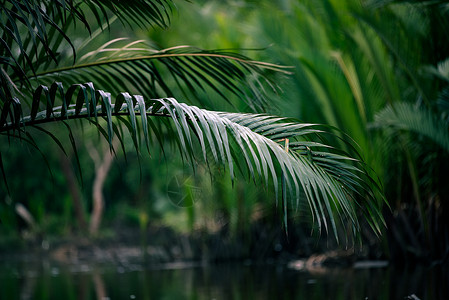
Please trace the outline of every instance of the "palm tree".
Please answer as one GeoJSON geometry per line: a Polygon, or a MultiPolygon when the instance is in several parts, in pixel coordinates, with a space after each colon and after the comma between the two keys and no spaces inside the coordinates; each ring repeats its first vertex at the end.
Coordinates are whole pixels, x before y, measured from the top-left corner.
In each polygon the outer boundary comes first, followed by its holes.
{"type": "MultiPolygon", "coordinates": [[[[282,200],[281,205],[286,215],[289,198],[297,206],[306,203],[319,228],[334,232],[337,238],[337,224],[349,224],[355,235],[360,229],[359,217],[361,213],[376,233],[380,232],[382,222],[378,188],[361,160],[326,143],[329,137],[345,135],[329,127],[299,122],[293,119],[260,114],[273,101],[264,90],[276,89],[275,76],[289,73],[289,69],[269,63],[254,61],[244,56],[224,50],[206,50],[185,46],[156,50],[146,41],[117,38],[95,47],[98,38],[117,18],[124,26],[167,27],[174,4],[171,0],[138,0],[127,3],[101,0],[71,1],[22,0],[18,1],[3,1],[1,5],[0,92],[0,133],[4,139],[19,140],[38,148],[34,135],[35,130],[48,134],[62,150],[66,147],[49,129],[43,128],[42,124],[63,123],[72,137],[74,119],[84,120],[96,128],[108,142],[112,152],[117,152],[112,142],[115,135],[121,147],[125,148],[124,135],[130,134],[136,152],[145,147],[151,152],[153,140],[173,139],[179,147],[180,153],[193,163],[198,159],[226,166],[233,181],[237,169],[255,181],[271,185],[282,200]],[[236,107],[235,99],[243,99],[251,113],[211,111],[216,100],[221,98],[228,107],[236,107]],[[81,44],[71,38],[71,32],[82,29],[89,33],[81,44]],[[191,103],[181,103],[180,98],[191,103]],[[208,107],[200,108],[194,104],[208,107]]],[[[5,157],[0,152],[0,166],[6,188],[8,184],[2,161],[5,157]]],[[[71,137],[71,147],[77,153],[76,144],[71,137]]],[[[348,148],[353,147],[349,139],[344,139],[348,148]]]]}

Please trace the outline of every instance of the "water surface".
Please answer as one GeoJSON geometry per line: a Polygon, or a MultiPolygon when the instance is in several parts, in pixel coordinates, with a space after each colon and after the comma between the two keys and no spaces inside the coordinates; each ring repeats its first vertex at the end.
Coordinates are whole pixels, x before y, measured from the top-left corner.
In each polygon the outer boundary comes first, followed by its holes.
{"type": "Polygon", "coordinates": [[[14,260],[2,259],[0,263],[0,299],[169,299],[321,299],[449,299],[449,281],[444,268],[436,267],[395,268],[389,267],[375,268],[317,269],[309,271],[291,269],[285,265],[238,263],[203,266],[194,264],[148,265],[141,263],[89,263],[85,262],[69,263],[62,263],[44,259],[30,259],[14,260]]]}

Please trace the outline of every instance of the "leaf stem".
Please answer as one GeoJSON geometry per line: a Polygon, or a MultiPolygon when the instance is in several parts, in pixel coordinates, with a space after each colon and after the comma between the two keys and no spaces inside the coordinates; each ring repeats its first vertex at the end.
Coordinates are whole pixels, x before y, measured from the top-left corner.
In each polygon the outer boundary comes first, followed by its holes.
{"type": "Polygon", "coordinates": [[[289,66],[281,66],[274,64],[259,61],[247,60],[240,58],[222,54],[204,53],[181,53],[179,54],[160,54],[144,56],[140,56],[128,58],[114,59],[103,61],[99,61],[65,67],[55,69],[48,71],[37,73],[31,77],[41,77],[50,74],[79,69],[99,66],[112,64],[123,63],[134,61],[146,60],[153,59],[174,58],[187,57],[207,57],[222,58],[260,67],[265,69],[269,69],[287,74],[292,74],[292,72],[284,70],[289,66]]]}

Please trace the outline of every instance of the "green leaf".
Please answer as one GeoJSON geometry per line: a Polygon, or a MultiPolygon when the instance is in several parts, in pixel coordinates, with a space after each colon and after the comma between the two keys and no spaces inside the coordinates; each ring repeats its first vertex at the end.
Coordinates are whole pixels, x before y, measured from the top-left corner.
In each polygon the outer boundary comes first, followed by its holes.
{"type": "Polygon", "coordinates": [[[449,134],[448,125],[446,121],[440,118],[437,114],[422,106],[421,107],[403,102],[399,102],[385,108],[375,116],[375,121],[372,125],[373,128],[390,128],[399,131],[409,131],[426,137],[438,145],[448,153],[449,153],[449,134]]]}

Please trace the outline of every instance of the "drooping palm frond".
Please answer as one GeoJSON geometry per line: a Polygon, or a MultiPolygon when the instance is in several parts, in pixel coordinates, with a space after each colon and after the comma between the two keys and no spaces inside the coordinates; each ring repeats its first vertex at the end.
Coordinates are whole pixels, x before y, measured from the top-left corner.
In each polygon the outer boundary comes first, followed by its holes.
{"type": "Polygon", "coordinates": [[[16,136],[22,133],[23,139],[27,139],[26,132],[40,124],[75,119],[86,119],[96,126],[111,143],[113,134],[121,135],[117,127],[124,126],[128,129],[136,145],[141,135],[148,147],[151,132],[158,135],[157,119],[170,119],[173,125],[165,127],[176,135],[183,153],[192,158],[196,156],[198,146],[203,160],[211,159],[226,166],[234,178],[236,164],[240,169],[245,169],[254,180],[272,184],[278,195],[278,186],[282,177],[285,182],[286,193],[297,205],[302,201],[306,201],[319,228],[324,227],[326,231],[334,231],[336,238],[338,219],[349,221],[355,235],[359,229],[358,213],[363,211],[374,230],[379,234],[379,225],[382,221],[379,204],[375,199],[375,192],[367,179],[369,177],[362,163],[316,140],[315,136],[325,132],[318,125],[300,123],[294,120],[259,114],[251,114],[216,112],[180,103],[173,98],[145,100],[142,96],[121,93],[113,100],[110,93],[95,89],[92,83],[72,85],[68,89],[64,89],[61,83],[54,83],[51,87],[41,86],[35,90],[31,111],[29,115],[22,116],[19,100],[13,101],[3,108],[0,121],[0,134],[16,136]],[[98,119],[105,119],[107,129],[102,128],[98,119]],[[368,199],[360,202],[358,194],[368,195],[368,199]],[[282,144],[287,140],[289,144],[288,150],[282,144]]]}
{"type": "Polygon", "coordinates": [[[30,81],[30,77],[43,68],[48,70],[53,66],[59,66],[64,59],[71,58],[68,64],[73,64],[76,60],[76,54],[75,47],[68,33],[71,26],[83,26],[91,33],[91,27],[89,13],[94,16],[100,28],[104,28],[103,24],[109,25],[109,16],[116,18],[127,24],[136,24],[140,26],[157,26],[166,27],[169,22],[169,17],[173,4],[171,0],[139,0],[126,2],[115,0],[90,0],[86,1],[64,0],[51,1],[47,0],[9,0],[0,2],[0,106],[4,106],[16,96],[26,94],[25,84],[29,91],[34,89],[30,81]],[[67,48],[71,49],[71,55],[66,53],[67,48]]]}
{"type": "Polygon", "coordinates": [[[2,1],[0,8],[0,23],[1,37],[0,41],[2,45],[0,52],[2,57],[9,59],[8,65],[16,69],[20,70],[26,66],[32,66],[32,60],[39,61],[43,59],[51,59],[57,62],[57,47],[54,47],[54,38],[59,37],[69,43],[74,54],[75,50],[70,38],[66,34],[64,29],[68,22],[67,16],[76,17],[88,28],[88,24],[82,13],[74,7],[72,1],[40,1],[22,0],[24,1],[2,1]]]}
{"type": "Polygon", "coordinates": [[[39,1],[33,0],[24,0],[14,1],[10,0],[0,2],[0,24],[1,36],[0,41],[1,45],[0,55],[8,60],[8,64],[18,69],[51,60],[58,63],[59,47],[63,39],[69,44],[75,57],[75,49],[71,40],[66,33],[68,27],[79,22],[91,33],[91,26],[85,13],[92,13],[97,21],[98,27],[102,27],[105,22],[109,26],[109,14],[117,17],[124,23],[148,27],[153,26],[167,27],[169,22],[173,4],[172,0],[138,0],[125,2],[117,0],[90,0],[86,1],[66,0],[43,0],[39,1]]]}
{"type": "Polygon", "coordinates": [[[214,50],[209,51],[187,46],[180,46],[158,51],[152,49],[142,41],[128,43],[122,46],[117,46],[122,39],[117,39],[83,56],[74,64],[68,64],[57,68],[38,71],[34,79],[40,84],[50,85],[54,80],[61,80],[66,84],[94,80],[98,85],[114,94],[132,88],[133,93],[139,91],[155,99],[161,95],[170,96],[180,95],[201,100],[197,95],[202,91],[212,91],[229,101],[222,89],[229,91],[240,99],[244,99],[253,110],[260,110],[267,105],[266,93],[265,89],[277,89],[277,85],[270,74],[275,73],[290,73],[284,67],[262,62],[254,61],[242,55],[226,51],[214,50]]]}
{"type": "MultiPolygon", "coordinates": [[[[0,61],[3,78],[2,90],[6,94],[26,93],[26,89],[19,87],[25,85],[30,92],[40,84],[51,85],[56,79],[67,85],[94,80],[103,88],[115,94],[125,90],[142,93],[155,98],[163,96],[183,96],[189,99],[195,99],[204,105],[204,101],[198,94],[207,89],[228,100],[222,88],[229,91],[240,99],[245,99],[249,107],[254,111],[262,111],[267,105],[265,97],[266,89],[276,89],[277,85],[268,75],[274,71],[288,73],[285,69],[272,64],[253,61],[242,55],[223,50],[213,50],[209,51],[187,46],[180,46],[158,51],[153,49],[144,41],[127,42],[127,38],[120,38],[110,41],[99,47],[92,48],[91,44],[96,44],[97,35],[92,35],[82,46],[90,51],[78,58],[72,42],[64,33],[71,22],[63,17],[65,11],[58,11],[47,16],[42,27],[42,38],[33,31],[12,30],[8,27],[3,28],[5,33],[12,33],[12,37],[8,37],[9,43],[5,43],[4,61],[0,61]],[[59,54],[65,46],[64,42],[68,42],[72,49],[72,53],[59,54]],[[45,25],[47,21],[53,26],[47,34],[45,25]]],[[[84,17],[82,9],[78,10],[78,6],[73,7],[73,13],[68,5],[68,10],[89,26],[84,17]]],[[[97,2],[113,3],[116,1],[87,1],[93,5],[97,2]]],[[[21,13],[25,16],[33,14],[26,10],[21,13]]],[[[11,21],[10,27],[19,28],[11,21]]],[[[133,6],[128,7],[132,14],[133,6]]],[[[139,3],[149,1],[135,1],[139,3]]],[[[1,7],[7,12],[7,8],[1,7]]],[[[117,14],[122,15],[121,10],[117,14]]]]}
{"type": "Polygon", "coordinates": [[[423,65],[422,70],[429,74],[434,76],[438,79],[446,83],[446,84],[449,83],[449,58],[446,58],[442,61],[438,62],[436,66],[430,65],[424,66],[423,65]]]}
{"type": "MultiPolygon", "coordinates": [[[[427,34],[428,28],[428,24],[423,19],[419,10],[411,7],[405,7],[403,11],[389,10],[385,9],[381,13],[385,17],[383,22],[378,22],[375,11],[361,14],[354,13],[354,15],[366,32],[365,35],[372,35],[371,40],[378,38],[383,44],[389,55],[393,56],[397,65],[395,72],[403,72],[405,78],[409,78],[410,82],[427,102],[429,96],[420,83],[419,73],[417,71],[421,66],[422,45],[419,41],[423,40],[427,34]],[[417,39],[410,39],[409,35],[411,31],[417,39]],[[410,22],[406,21],[409,16],[415,22],[410,22]]],[[[386,92],[390,103],[399,99],[400,95],[393,90],[398,87],[394,85],[394,80],[387,78],[385,72],[391,68],[385,64],[385,60],[372,60],[371,64],[376,71],[377,75],[381,80],[386,92]]],[[[378,57],[376,53],[369,54],[361,43],[360,47],[364,52],[373,57],[378,57]]],[[[363,37],[358,36],[355,41],[359,44],[363,37]]],[[[364,41],[368,44],[372,44],[372,41],[364,41]]]]}
{"type": "Polygon", "coordinates": [[[425,107],[413,105],[409,103],[399,102],[392,106],[388,106],[376,115],[373,127],[384,128],[391,128],[398,131],[408,131],[428,138],[447,152],[449,153],[449,131],[447,122],[439,117],[438,115],[425,107]]]}
{"type": "MultiPolygon", "coordinates": [[[[118,135],[122,145],[123,128],[127,128],[137,150],[143,137],[144,144],[150,149],[150,135],[164,139],[156,124],[160,119],[164,119],[165,130],[176,136],[180,149],[188,157],[194,160],[199,146],[202,158],[226,165],[232,177],[236,166],[257,180],[273,185],[278,195],[279,184],[283,189],[283,200],[289,195],[293,200],[306,202],[319,227],[336,233],[339,219],[348,220],[355,234],[359,231],[358,212],[362,210],[373,229],[378,233],[381,221],[380,205],[375,198],[376,188],[362,163],[316,139],[323,129],[314,124],[302,124],[292,120],[263,115],[216,112],[180,103],[173,99],[160,97],[176,95],[175,89],[182,89],[182,96],[196,95],[202,89],[207,95],[211,89],[227,100],[226,90],[243,99],[254,110],[261,109],[267,102],[262,93],[266,86],[271,87],[276,83],[265,76],[268,72],[286,72],[283,68],[275,65],[253,61],[243,56],[225,51],[206,51],[191,47],[176,47],[156,52],[140,42],[121,44],[122,40],[113,40],[78,57],[72,45],[72,54],[59,55],[64,43],[72,44],[71,39],[64,35],[66,28],[79,21],[89,28],[85,15],[89,11],[93,13],[99,25],[110,11],[125,22],[134,14],[146,15],[145,9],[137,7],[143,3],[163,6],[172,1],[137,1],[128,7],[120,1],[88,1],[81,3],[60,0],[53,14],[43,20],[41,30],[33,31],[27,25],[36,26],[33,16],[52,12],[52,8],[45,8],[48,1],[41,1],[43,6],[35,6],[38,12],[23,9],[19,1],[10,1],[16,10],[23,13],[22,20],[16,15],[4,22],[2,43],[6,46],[1,54],[0,67],[0,134],[19,138],[34,144],[29,128],[35,127],[50,135],[60,147],[65,146],[53,135],[38,124],[62,121],[70,131],[67,119],[88,119],[111,144],[113,135],[118,135]],[[153,100],[146,100],[136,93],[148,95],[153,100]],[[96,89],[92,83],[78,84],[92,81],[102,89],[96,89]],[[102,125],[101,119],[106,119],[106,127],[102,125]],[[14,24],[23,29],[15,31],[14,24]],[[290,145],[282,148],[282,142],[290,145]]],[[[166,10],[159,10],[155,15],[167,20],[166,10]]],[[[155,25],[164,26],[164,21],[153,21],[155,25]]],[[[4,172],[0,155],[0,167],[4,172]]],[[[137,19],[137,24],[145,21],[137,19]]],[[[283,201],[284,209],[288,201],[283,201]]]]}
{"type": "Polygon", "coordinates": [[[119,17],[122,22],[131,25],[136,24],[142,27],[153,26],[158,26],[162,28],[168,27],[170,20],[170,16],[173,10],[174,4],[172,0],[135,0],[131,1],[111,0],[90,0],[86,1],[76,1],[80,9],[84,9],[82,5],[87,5],[95,16],[100,27],[106,18],[108,21],[108,11],[112,12],[112,14],[119,17]]]}

